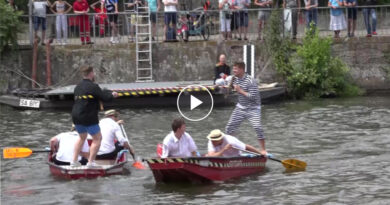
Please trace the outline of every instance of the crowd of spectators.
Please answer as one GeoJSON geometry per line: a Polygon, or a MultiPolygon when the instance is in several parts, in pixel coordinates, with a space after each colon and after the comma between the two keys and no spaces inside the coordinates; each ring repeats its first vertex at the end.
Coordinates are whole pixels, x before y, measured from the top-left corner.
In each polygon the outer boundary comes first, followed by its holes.
{"type": "MultiPolygon", "coordinates": [[[[99,36],[106,36],[105,26],[107,21],[109,21],[111,37],[110,42],[114,44],[119,42],[118,21],[118,15],[119,11],[118,0],[98,0],[90,5],[87,0],[75,0],[72,6],[65,0],[56,0],[52,3],[48,0],[32,0],[33,6],[33,20],[35,37],[41,40],[41,44],[45,45],[46,15],[48,7],[56,17],[56,29],[57,43],[63,45],[67,45],[68,25],[69,17],[65,15],[73,11],[76,15],[76,19],[82,44],[91,44],[89,15],[90,8],[96,13],[95,18],[99,27],[99,36]],[[39,28],[41,31],[41,38],[38,37],[39,28]]],[[[215,0],[219,11],[219,28],[222,39],[227,40],[233,39],[242,40],[248,40],[249,15],[248,8],[255,8],[259,9],[257,16],[257,40],[263,40],[263,33],[266,23],[268,22],[272,12],[272,8],[277,6],[273,0],[215,0]]],[[[364,22],[367,32],[366,37],[377,35],[376,28],[377,21],[376,10],[373,6],[378,4],[377,0],[361,0],[358,5],[357,0],[328,0],[328,6],[330,9],[330,17],[329,30],[334,31],[334,37],[339,39],[341,30],[348,30],[347,37],[354,37],[358,12],[357,6],[362,7],[362,11],[364,22]],[[346,10],[347,14],[343,14],[346,10]]],[[[151,25],[152,41],[154,41],[157,34],[157,13],[163,7],[164,15],[164,33],[163,37],[165,41],[176,41],[176,25],[178,21],[178,12],[179,0],[126,0],[125,4],[129,10],[136,12],[140,11],[138,7],[148,6],[150,10],[150,21],[151,25]]],[[[296,40],[299,16],[304,13],[305,17],[306,27],[317,26],[318,16],[318,0],[283,0],[281,6],[286,10],[290,10],[291,37],[296,40]]],[[[136,18],[134,14],[131,18],[130,35],[134,38],[136,18]]],[[[8,0],[9,5],[15,10],[19,10],[13,0],[8,0]]],[[[204,3],[208,9],[211,4],[209,0],[204,3]]]]}

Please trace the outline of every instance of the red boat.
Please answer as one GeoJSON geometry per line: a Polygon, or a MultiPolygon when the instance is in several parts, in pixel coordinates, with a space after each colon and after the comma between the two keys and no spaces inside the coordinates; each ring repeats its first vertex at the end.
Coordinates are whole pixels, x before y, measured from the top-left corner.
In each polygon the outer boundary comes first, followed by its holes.
{"type": "Polygon", "coordinates": [[[124,165],[128,162],[126,152],[119,152],[118,155],[117,160],[98,160],[94,161],[100,166],[92,167],[83,166],[77,167],[72,167],[68,165],[57,165],[53,163],[52,158],[50,153],[48,162],[51,173],[55,176],[68,179],[90,178],[94,178],[113,175],[118,175],[126,173],[126,168],[125,170],[124,165]]]}
{"type": "Polygon", "coordinates": [[[261,156],[249,157],[240,156],[238,157],[232,157],[228,158],[222,157],[202,157],[180,158],[168,158],[164,159],[158,158],[154,158],[146,160],[153,173],[156,182],[190,182],[201,183],[217,181],[223,181],[253,174],[261,172],[264,170],[267,159],[261,156]]]}

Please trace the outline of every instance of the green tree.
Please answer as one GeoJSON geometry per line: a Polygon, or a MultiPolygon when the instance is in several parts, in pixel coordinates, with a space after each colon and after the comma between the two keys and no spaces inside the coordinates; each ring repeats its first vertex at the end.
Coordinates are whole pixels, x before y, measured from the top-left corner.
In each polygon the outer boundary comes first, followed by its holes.
{"type": "Polygon", "coordinates": [[[307,30],[304,38],[302,44],[297,46],[297,51],[290,59],[288,69],[282,69],[287,81],[290,92],[292,95],[298,98],[313,98],[324,96],[352,96],[361,94],[360,89],[352,84],[348,73],[349,69],[345,63],[340,58],[332,56],[331,49],[332,40],[330,37],[324,38],[319,38],[318,31],[313,25],[307,30]]]}
{"type": "Polygon", "coordinates": [[[17,34],[22,31],[21,30],[21,23],[19,18],[21,14],[21,12],[16,12],[7,4],[4,1],[0,1],[0,54],[2,54],[5,50],[11,46],[13,47],[17,45],[17,34]]]}
{"type": "Polygon", "coordinates": [[[357,87],[353,85],[348,73],[349,69],[345,63],[340,59],[332,56],[331,48],[332,38],[320,38],[317,31],[313,25],[306,32],[305,36],[301,45],[294,44],[289,40],[289,36],[285,37],[283,34],[283,22],[281,9],[273,11],[266,30],[265,41],[266,46],[276,70],[280,74],[287,84],[287,88],[290,95],[294,98],[315,98],[325,96],[351,96],[361,94],[361,90],[357,87]]]}

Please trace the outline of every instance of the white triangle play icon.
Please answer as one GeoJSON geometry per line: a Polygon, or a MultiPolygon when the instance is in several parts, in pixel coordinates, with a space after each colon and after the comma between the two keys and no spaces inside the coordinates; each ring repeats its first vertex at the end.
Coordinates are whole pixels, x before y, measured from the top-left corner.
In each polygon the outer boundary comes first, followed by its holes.
{"type": "Polygon", "coordinates": [[[193,110],[194,109],[203,103],[202,101],[192,95],[190,97],[190,110],[193,110]]]}

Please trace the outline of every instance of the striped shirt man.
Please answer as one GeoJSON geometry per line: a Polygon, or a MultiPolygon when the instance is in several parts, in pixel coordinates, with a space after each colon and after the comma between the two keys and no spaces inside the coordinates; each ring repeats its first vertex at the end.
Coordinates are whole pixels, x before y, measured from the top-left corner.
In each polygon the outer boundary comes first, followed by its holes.
{"type": "Polygon", "coordinates": [[[236,62],[233,67],[233,72],[236,77],[235,81],[232,82],[238,94],[238,102],[227,124],[226,129],[226,133],[229,135],[233,135],[235,131],[239,128],[240,124],[246,119],[250,122],[256,133],[260,143],[261,149],[262,154],[266,154],[264,136],[263,130],[261,124],[261,99],[257,83],[252,77],[245,73],[245,64],[242,62],[236,62]]]}
{"type": "Polygon", "coordinates": [[[246,96],[240,94],[238,97],[238,102],[236,106],[243,109],[250,108],[255,108],[260,107],[261,103],[261,98],[259,93],[258,86],[256,80],[249,75],[245,73],[243,78],[234,78],[233,83],[239,85],[244,91],[248,93],[248,95],[246,96]]]}

